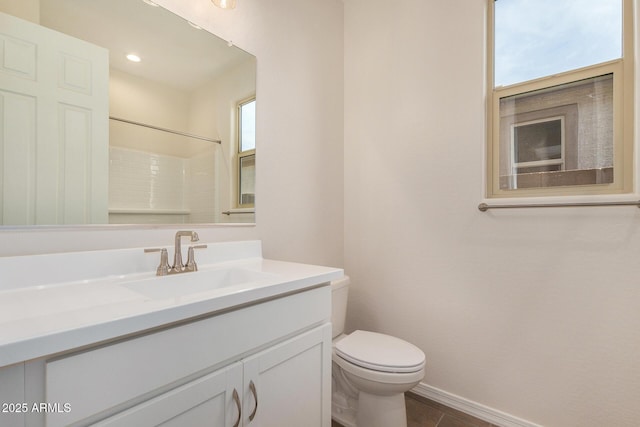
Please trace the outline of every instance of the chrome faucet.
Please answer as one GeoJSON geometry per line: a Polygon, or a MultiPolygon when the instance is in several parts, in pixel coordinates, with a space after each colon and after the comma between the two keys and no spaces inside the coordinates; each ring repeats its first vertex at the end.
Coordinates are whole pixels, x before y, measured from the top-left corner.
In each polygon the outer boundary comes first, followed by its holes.
{"type": "Polygon", "coordinates": [[[186,266],[184,265],[182,260],[181,245],[181,237],[190,237],[191,242],[195,242],[199,241],[199,235],[194,231],[177,231],[175,237],[175,241],[174,262],[168,274],[173,274],[180,273],[184,271],[186,266]]]}
{"type": "Polygon", "coordinates": [[[182,237],[190,237],[192,243],[199,241],[199,235],[194,231],[178,231],[175,236],[175,243],[174,262],[173,266],[169,266],[168,261],[168,253],[166,248],[159,248],[145,249],[144,253],[157,252],[161,252],[161,260],[156,272],[157,276],[163,276],[180,273],[197,271],[198,269],[194,255],[194,250],[197,249],[207,248],[207,244],[190,246],[188,252],[188,259],[186,263],[182,262],[181,241],[182,237]]]}
{"type": "Polygon", "coordinates": [[[169,272],[171,268],[168,263],[168,253],[166,248],[150,248],[148,249],[144,249],[144,253],[161,252],[161,257],[160,264],[156,270],[156,276],[166,276],[169,272]]]}

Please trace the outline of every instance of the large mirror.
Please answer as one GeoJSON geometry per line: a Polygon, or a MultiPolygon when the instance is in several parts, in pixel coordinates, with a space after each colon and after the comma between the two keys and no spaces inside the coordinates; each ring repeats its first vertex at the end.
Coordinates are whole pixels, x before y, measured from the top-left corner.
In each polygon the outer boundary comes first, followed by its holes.
{"type": "Polygon", "coordinates": [[[256,58],[147,0],[22,0],[18,2],[0,1],[0,210],[0,223],[5,226],[76,224],[190,224],[255,222],[255,103],[256,58]]]}

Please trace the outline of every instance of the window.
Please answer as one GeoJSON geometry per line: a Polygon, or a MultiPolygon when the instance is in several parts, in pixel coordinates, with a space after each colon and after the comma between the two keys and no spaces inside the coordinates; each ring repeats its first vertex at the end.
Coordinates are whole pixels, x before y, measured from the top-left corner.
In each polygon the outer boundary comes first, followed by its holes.
{"type": "Polygon", "coordinates": [[[545,171],[556,171],[563,170],[565,165],[565,147],[564,116],[558,116],[539,120],[517,123],[511,126],[511,137],[512,169],[511,174],[516,176],[525,173],[533,173],[545,171]]]}
{"type": "Polygon", "coordinates": [[[255,198],[255,156],[256,102],[255,97],[239,102],[237,107],[238,137],[238,162],[237,207],[243,208],[248,207],[253,207],[255,198]]]}
{"type": "Polygon", "coordinates": [[[633,105],[633,45],[632,0],[496,0],[489,2],[489,80],[492,91],[488,94],[487,197],[508,197],[626,193],[632,191],[633,105]]]}

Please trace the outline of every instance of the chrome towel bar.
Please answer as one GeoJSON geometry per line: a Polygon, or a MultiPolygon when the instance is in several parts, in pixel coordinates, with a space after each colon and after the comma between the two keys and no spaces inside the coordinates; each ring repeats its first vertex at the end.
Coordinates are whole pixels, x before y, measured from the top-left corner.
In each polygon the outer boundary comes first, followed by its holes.
{"type": "Polygon", "coordinates": [[[640,208],[640,201],[620,201],[614,202],[588,202],[566,203],[551,203],[529,204],[521,204],[489,205],[485,203],[481,203],[477,206],[480,211],[485,212],[491,209],[529,208],[563,207],[585,207],[608,206],[635,206],[640,208]]]}
{"type": "Polygon", "coordinates": [[[223,211],[222,214],[227,215],[246,214],[253,214],[256,212],[254,211],[223,211]]]}

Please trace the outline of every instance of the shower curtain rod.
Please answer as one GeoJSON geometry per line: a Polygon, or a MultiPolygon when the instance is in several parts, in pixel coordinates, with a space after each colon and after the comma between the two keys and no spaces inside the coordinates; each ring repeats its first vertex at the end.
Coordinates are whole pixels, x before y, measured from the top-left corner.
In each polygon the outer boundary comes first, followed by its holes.
{"type": "Polygon", "coordinates": [[[526,208],[535,208],[558,207],[585,207],[608,206],[635,206],[640,208],[640,201],[620,201],[614,202],[595,202],[573,203],[552,203],[530,204],[521,204],[489,205],[485,203],[481,203],[477,206],[480,211],[485,212],[490,209],[526,208]]]}
{"type": "Polygon", "coordinates": [[[221,141],[196,135],[168,129],[130,120],[109,116],[109,119],[112,120],[153,129],[156,130],[178,135],[187,137],[201,140],[214,143],[221,144],[221,141]]]}

